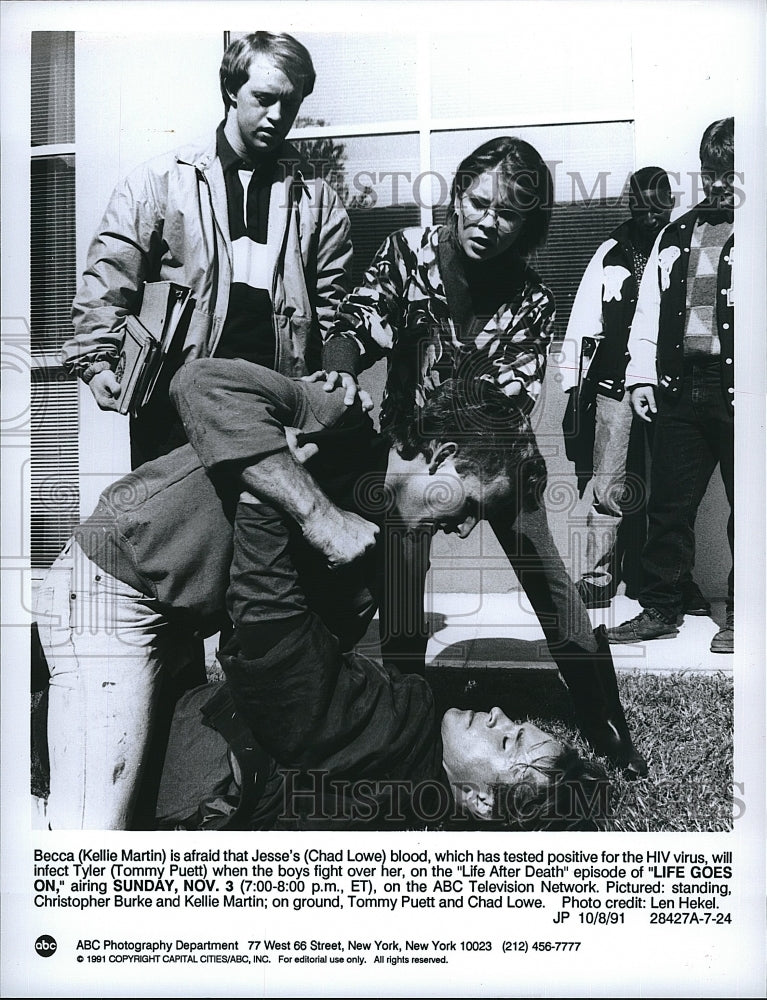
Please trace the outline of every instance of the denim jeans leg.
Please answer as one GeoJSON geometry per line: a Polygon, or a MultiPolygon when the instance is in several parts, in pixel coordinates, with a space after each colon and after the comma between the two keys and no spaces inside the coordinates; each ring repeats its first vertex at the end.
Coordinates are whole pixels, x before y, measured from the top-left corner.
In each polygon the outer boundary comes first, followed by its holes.
{"type": "Polygon", "coordinates": [[[395,667],[403,673],[415,673],[423,675],[425,671],[425,655],[429,637],[425,622],[424,607],[426,577],[430,566],[430,551],[433,534],[432,528],[410,531],[396,524],[384,524],[379,542],[378,579],[380,644],[383,661],[386,666],[395,667]]]}
{"type": "Polygon", "coordinates": [[[710,441],[719,461],[719,467],[730,510],[727,525],[727,534],[732,563],[728,576],[727,609],[731,612],[734,607],[734,416],[722,394],[719,382],[711,388],[712,404],[709,411],[710,441]]]}
{"type": "Polygon", "coordinates": [[[682,610],[681,582],[690,577],[694,563],[695,549],[695,518],[718,459],[706,426],[708,408],[721,401],[721,385],[708,386],[706,377],[694,369],[684,375],[678,399],[671,400],[659,394],[652,462],[650,493],[648,505],[648,536],[642,558],[643,584],[639,600],[643,608],[655,608],[668,617],[676,617],[682,610]],[[715,388],[719,400],[711,393],[715,388]]]}
{"type": "Polygon", "coordinates": [[[595,586],[613,590],[617,587],[615,559],[616,536],[622,519],[622,502],[625,488],[627,456],[633,416],[628,392],[621,401],[602,395],[597,396],[594,452],[593,503],[587,519],[586,569],[582,578],[595,586]]]}
{"type": "Polygon", "coordinates": [[[154,601],[115,579],[89,560],[76,544],[71,543],[50,570],[39,591],[36,606],[38,625],[50,672],[48,733],[51,777],[48,815],[53,829],[128,829],[148,744],[163,660],[183,658],[185,651],[154,601]]]}

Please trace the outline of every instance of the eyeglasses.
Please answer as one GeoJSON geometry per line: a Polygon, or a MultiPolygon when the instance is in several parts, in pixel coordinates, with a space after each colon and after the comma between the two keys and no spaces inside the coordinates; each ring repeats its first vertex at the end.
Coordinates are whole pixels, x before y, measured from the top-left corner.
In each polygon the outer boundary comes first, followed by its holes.
{"type": "Polygon", "coordinates": [[[498,208],[492,205],[485,205],[469,194],[465,193],[462,196],[462,209],[464,217],[467,221],[476,224],[488,214],[492,215],[496,228],[503,233],[510,233],[521,226],[524,220],[520,213],[512,209],[498,208]]]}

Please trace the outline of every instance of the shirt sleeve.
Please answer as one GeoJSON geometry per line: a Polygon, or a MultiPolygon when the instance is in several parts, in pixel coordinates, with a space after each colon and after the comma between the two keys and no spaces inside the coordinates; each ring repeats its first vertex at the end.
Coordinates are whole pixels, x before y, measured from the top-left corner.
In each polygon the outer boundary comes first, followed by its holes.
{"type": "Polygon", "coordinates": [[[408,260],[415,262],[415,253],[407,244],[402,231],[388,237],[379,249],[364,276],[363,283],[349,294],[340,305],[323,353],[323,367],[329,370],[347,370],[355,374],[370,367],[394,348],[397,342],[403,318],[404,298],[408,272],[408,260]]]}
{"type": "Polygon", "coordinates": [[[325,393],[322,385],[293,380],[269,369],[246,361],[210,358],[194,360],[181,367],[171,383],[171,397],[178,411],[190,442],[207,470],[229,463],[254,464],[267,456],[288,450],[284,428],[291,427],[311,433],[333,425],[345,414],[342,391],[325,393]]]}
{"type": "Polygon", "coordinates": [[[608,250],[616,245],[614,240],[609,240],[601,245],[589,263],[584,273],[574,300],[564,340],[560,350],[560,360],[556,362],[557,371],[561,378],[561,389],[567,392],[578,384],[582,343],[584,338],[601,335],[603,331],[603,315],[602,311],[604,258],[608,250]]]}

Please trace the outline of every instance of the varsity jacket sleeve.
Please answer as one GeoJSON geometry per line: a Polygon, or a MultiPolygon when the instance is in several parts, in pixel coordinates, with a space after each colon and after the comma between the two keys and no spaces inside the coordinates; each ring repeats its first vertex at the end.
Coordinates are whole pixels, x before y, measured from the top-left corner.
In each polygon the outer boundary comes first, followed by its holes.
{"type": "Polygon", "coordinates": [[[580,364],[581,348],[584,337],[598,336],[603,334],[603,313],[602,309],[603,287],[603,271],[605,254],[615,245],[615,240],[608,240],[600,246],[587,266],[580,283],[574,301],[561,351],[561,359],[556,366],[561,378],[561,387],[564,392],[577,386],[580,364]]]}
{"type": "Polygon", "coordinates": [[[368,368],[396,346],[403,315],[403,302],[408,270],[405,261],[405,253],[413,254],[406,244],[402,233],[398,232],[389,236],[379,249],[364,276],[362,285],[355,289],[341,302],[323,352],[323,367],[327,370],[347,371],[356,374],[368,368]]]}
{"type": "Polygon", "coordinates": [[[353,252],[350,234],[350,220],[336,192],[326,183],[322,181],[321,215],[318,228],[317,269],[313,301],[323,341],[327,339],[338,306],[351,287],[351,272],[353,252]]]}
{"type": "Polygon", "coordinates": [[[150,273],[152,259],[161,255],[163,219],[162,200],[159,179],[144,168],[138,168],[116,187],[88,251],[85,270],[72,307],[74,336],[63,345],[61,355],[63,368],[79,376],[92,361],[108,360],[114,369],[117,363],[124,335],[125,318],[128,314],[137,312],[142,285],[150,273]]]}
{"type": "Polygon", "coordinates": [[[661,293],[660,288],[659,245],[663,230],[656,241],[649,258],[639,288],[636,309],[629,336],[628,349],[630,356],[626,373],[626,388],[630,390],[637,385],[657,385],[656,355],[659,330],[661,293]]]}

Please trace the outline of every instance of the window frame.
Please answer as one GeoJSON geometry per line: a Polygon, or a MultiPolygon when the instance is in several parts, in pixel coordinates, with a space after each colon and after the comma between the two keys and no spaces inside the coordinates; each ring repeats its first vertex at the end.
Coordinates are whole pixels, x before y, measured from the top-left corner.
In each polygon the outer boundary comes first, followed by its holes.
{"type": "MultiPolygon", "coordinates": [[[[34,163],[64,156],[71,157],[73,168],[73,183],[70,239],[74,260],[76,256],[77,234],[76,197],[77,142],[75,128],[76,97],[74,85],[75,47],[68,54],[72,61],[71,72],[71,124],[74,137],[72,141],[35,144],[32,139],[31,116],[35,95],[32,60],[30,51],[30,120],[28,166],[30,179],[29,198],[30,211],[29,230],[29,346],[31,366],[30,377],[30,526],[29,549],[32,580],[38,582],[79,520],[80,468],[78,449],[79,425],[78,387],[76,378],[64,374],[57,350],[36,346],[32,325],[33,303],[38,289],[32,267],[32,222],[34,193],[31,178],[34,163]],[[50,505],[45,500],[47,490],[54,501],[62,494],[67,498],[63,509],[71,513],[59,516],[60,526],[51,531],[46,527],[44,511],[50,505]],[[74,423],[72,440],[68,440],[57,425],[61,419],[74,423]],[[49,392],[51,407],[39,400],[49,392]],[[58,391],[56,385],[67,386],[58,391]]],[[[46,32],[45,33],[75,36],[75,32],[46,32]]],[[[30,46],[35,33],[31,31],[30,46]]],[[[75,264],[74,282],[77,277],[75,264]]]]}

